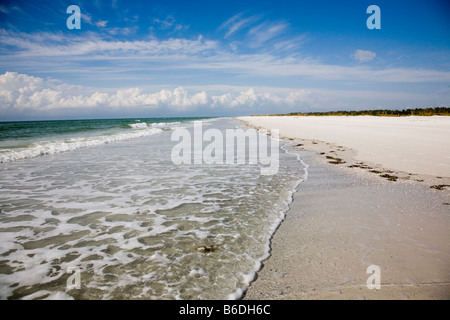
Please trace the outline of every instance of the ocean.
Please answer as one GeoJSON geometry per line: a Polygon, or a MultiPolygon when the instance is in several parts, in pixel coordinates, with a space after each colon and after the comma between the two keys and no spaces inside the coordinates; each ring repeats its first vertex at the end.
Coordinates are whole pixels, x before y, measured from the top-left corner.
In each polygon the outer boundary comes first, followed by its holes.
{"type": "MultiPolygon", "coordinates": [[[[297,187],[307,176],[307,166],[290,147],[290,142],[264,135],[268,145],[277,147],[277,171],[272,174],[261,174],[268,163],[251,159],[249,145],[245,145],[246,161],[197,161],[176,163],[173,155],[196,159],[195,141],[202,143],[200,152],[207,150],[213,139],[195,138],[200,123],[203,132],[213,133],[217,143],[218,137],[227,138],[227,130],[249,130],[232,118],[137,118],[130,119],[46,121],[26,122],[0,122],[0,299],[239,299],[245,291],[270,253],[270,239],[285,215],[297,187]],[[180,138],[174,133],[193,134],[192,154],[185,149],[179,154],[180,138]]],[[[222,156],[217,147],[228,146],[228,142],[215,144],[214,159],[222,156]]]]}

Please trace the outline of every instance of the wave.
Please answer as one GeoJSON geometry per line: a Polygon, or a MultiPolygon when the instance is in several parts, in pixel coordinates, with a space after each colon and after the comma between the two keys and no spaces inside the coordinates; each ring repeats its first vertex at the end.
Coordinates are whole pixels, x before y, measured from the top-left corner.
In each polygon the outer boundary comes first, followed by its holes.
{"type": "Polygon", "coordinates": [[[153,123],[149,124],[145,122],[137,122],[129,124],[125,125],[129,128],[138,129],[145,129],[150,127],[153,128],[160,128],[164,130],[165,129],[171,129],[172,127],[180,124],[180,122],[163,122],[153,123]]]}
{"type": "Polygon", "coordinates": [[[110,143],[136,138],[154,135],[162,132],[163,130],[159,128],[151,128],[145,123],[137,123],[131,125],[141,125],[145,124],[145,126],[130,126],[130,128],[137,129],[130,132],[122,132],[113,134],[96,136],[82,137],[78,137],[67,139],[62,139],[50,141],[42,141],[30,144],[25,148],[9,148],[0,150],[0,163],[11,162],[24,159],[33,158],[45,155],[77,150],[81,148],[97,146],[110,143]]]}
{"type": "Polygon", "coordinates": [[[167,122],[169,123],[164,122],[160,122],[158,123],[153,123],[152,126],[153,127],[163,128],[168,127],[175,125],[179,125],[181,123],[179,122],[167,122]]]}
{"type": "Polygon", "coordinates": [[[128,124],[126,125],[130,128],[137,129],[144,129],[149,127],[150,125],[145,122],[135,122],[137,123],[128,124]]]}

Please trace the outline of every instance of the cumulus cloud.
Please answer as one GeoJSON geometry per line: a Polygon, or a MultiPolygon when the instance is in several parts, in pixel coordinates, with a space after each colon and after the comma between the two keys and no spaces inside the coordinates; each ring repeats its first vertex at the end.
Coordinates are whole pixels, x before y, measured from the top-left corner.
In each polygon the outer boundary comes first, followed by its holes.
{"type": "Polygon", "coordinates": [[[0,101],[2,110],[6,108],[19,110],[27,109],[42,110],[72,108],[82,108],[105,107],[111,108],[130,107],[142,107],[157,108],[163,106],[183,110],[206,104],[208,103],[208,97],[205,91],[191,95],[181,87],[176,88],[173,90],[164,90],[154,93],[146,93],[140,88],[130,88],[118,89],[114,91],[100,90],[86,87],[70,85],[47,80],[41,78],[13,72],[7,72],[0,76],[0,101]]]}
{"type": "Polygon", "coordinates": [[[299,105],[313,102],[312,92],[305,90],[293,91],[283,97],[266,92],[258,93],[253,87],[237,92],[218,94],[209,94],[203,90],[199,92],[190,92],[182,87],[177,87],[171,90],[165,89],[155,92],[146,92],[140,87],[113,89],[102,89],[71,85],[53,80],[47,80],[42,78],[14,72],[7,72],[0,76],[0,119],[2,114],[10,114],[16,112],[24,113],[28,111],[45,114],[54,111],[70,110],[79,112],[89,110],[116,111],[125,108],[137,110],[148,110],[167,109],[181,112],[195,110],[199,108],[205,109],[238,110],[256,110],[265,106],[272,106],[276,105],[289,106],[299,105]]]}
{"type": "Polygon", "coordinates": [[[362,62],[367,62],[372,60],[376,57],[376,53],[371,51],[363,50],[358,50],[360,49],[356,50],[355,51],[351,56],[354,60],[362,62]]]}
{"type": "Polygon", "coordinates": [[[290,93],[285,99],[288,104],[292,105],[310,103],[308,104],[313,104],[314,102],[313,98],[312,97],[312,91],[308,90],[301,89],[290,93]]]}
{"type": "Polygon", "coordinates": [[[139,115],[151,113],[163,116],[168,113],[173,114],[181,114],[224,115],[274,113],[286,113],[296,111],[310,111],[319,109],[342,108],[347,108],[356,104],[369,108],[375,98],[383,96],[387,104],[394,102],[401,104],[421,103],[430,100],[433,96],[424,94],[413,94],[402,92],[391,92],[387,96],[385,92],[375,91],[351,91],[315,89],[269,88],[264,87],[254,88],[232,87],[234,86],[191,87],[189,90],[181,86],[169,89],[151,91],[138,87],[111,89],[72,85],[53,79],[46,79],[16,72],[7,72],[0,75],[0,120],[27,118],[44,118],[70,115],[80,117],[87,115],[99,115],[106,117],[113,115],[135,114],[139,115]]]}

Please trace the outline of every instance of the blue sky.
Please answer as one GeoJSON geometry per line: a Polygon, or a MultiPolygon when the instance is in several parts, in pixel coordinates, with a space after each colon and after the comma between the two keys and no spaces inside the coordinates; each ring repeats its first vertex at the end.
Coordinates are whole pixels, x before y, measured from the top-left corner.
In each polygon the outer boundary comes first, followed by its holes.
{"type": "Polygon", "coordinates": [[[56,1],[0,1],[0,120],[173,116],[226,116],[307,111],[352,110],[385,108],[395,109],[450,105],[450,3],[446,1],[382,1],[378,0],[330,1],[313,0],[284,1],[56,1]],[[374,4],[381,8],[381,29],[369,30],[365,24],[370,15],[365,9],[374,4]],[[70,15],[65,11],[70,4],[79,6],[81,13],[81,29],[67,29],[66,22],[70,15]]]}

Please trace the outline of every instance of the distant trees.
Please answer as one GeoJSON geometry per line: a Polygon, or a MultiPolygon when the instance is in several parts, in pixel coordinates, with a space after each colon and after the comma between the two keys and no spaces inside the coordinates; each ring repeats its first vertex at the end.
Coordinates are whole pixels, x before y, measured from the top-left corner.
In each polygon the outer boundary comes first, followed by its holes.
{"type": "Polygon", "coordinates": [[[450,116],[450,108],[442,107],[438,107],[434,108],[418,108],[414,109],[394,110],[381,109],[377,110],[371,110],[349,111],[340,111],[318,112],[309,112],[305,113],[301,112],[297,112],[286,114],[278,114],[277,116],[317,116],[358,116],[362,115],[379,116],[431,116],[435,115],[450,116]]]}

